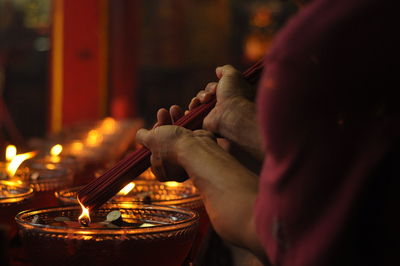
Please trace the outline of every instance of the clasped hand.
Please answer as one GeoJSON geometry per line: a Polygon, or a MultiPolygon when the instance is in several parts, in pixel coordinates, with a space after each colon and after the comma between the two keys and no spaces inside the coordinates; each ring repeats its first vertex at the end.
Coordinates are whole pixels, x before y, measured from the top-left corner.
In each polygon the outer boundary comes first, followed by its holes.
{"type": "Polygon", "coordinates": [[[208,102],[216,93],[217,101],[216,106],[205,119],[202,127],[208,130],[198,130],[192,131],[172,124],[184,115],[183,110],[178,106],[174,105],[168,110],[162,108],[157,113],[157,122],[151,130],[141,129],[138,132],[136,138],[138,142],[150,149],[152,153],[151,158],[152,171],[160,181],[165,181],[169,180],[184,181],[188,177],[182,164],[182,157],[186,156],[190,156],[191,147],[200,141],[204,141],[204,137],[208,143],[211,139],[217,145],[215,138],[212,132],[219,133],[222,124],[222,120],[226,119],[226,114],[231,108],[235,108],[234,103],[237,98],[246,97],[246,93],[249,85],[245,82],[240,73],[232,67],[227,65],[216,69],[216,74],[220,82],[212,82],[207,85],[204,90],[200,91],[195,98],[193,98],[189,105],[189,111],[202,103],[208,102]]]}

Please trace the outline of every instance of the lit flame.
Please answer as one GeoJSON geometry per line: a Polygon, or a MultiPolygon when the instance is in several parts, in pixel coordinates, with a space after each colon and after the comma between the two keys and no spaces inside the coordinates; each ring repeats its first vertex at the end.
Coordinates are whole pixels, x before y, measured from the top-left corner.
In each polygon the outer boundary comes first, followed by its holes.
{"type": "Polygon", "coordinates": [[[29,153],[20,154],[15,156],[10,163],[7,168],[7,172],[10,177],[13,177],[19,167],[24,161],[33,157],[38,153],[36,152],[27,152],[29,153]]]}
{"type": "Polygon", "coordinates": [[[81,214],[78,218],[78,220],[81,225],[88,226],[90,224],[91,220],[89,212],[89,209],[84,206],[80,201],[79,198],[77,198],[78,202],[80,205],[82,209],[82,213],[81,214]]]}
{"type": "Polygon", "coordinates": [[[149,168],[141,174],[141,177],[147,180],[155,180],[156,178],[152,171],[151,172],[151,168],[149,168]]]}
{"type": "Polygon", "coordinates": [[[164,183],[166,186],[171,187],[176,187],[180,185],[180,183],[178,182],[172,181],[168,181],[164,183]]]}
{"type": "Polygon", "coordinates": [[[90,130],[86,139],[87,145],[91,146],[95,146],[99,144],[103,139],[102,135],[96,130],[90,130]]]}
{"type": "Polygon", "coordinates": [[[51,148],[50,153],[53,156],[59,156],[61,153],[63,149],[62,145],[58,144],[55,145],[51,148]]]}
{"type": "Polygon", "coordinates": [[[12,145],[8,145],[6,149],[6,161],[8,162],[12,161],[12,159],[16,156],[17,152],[17,150],[16,146],[12,145]]]}
{"type": "Polygon", "coordinates": [[[118,195],[124,195],[124,196],[128,194],[135,186],[135,184],[136,183],[132,182],[128,184],[122,189],[118,192],[118,195]]]}

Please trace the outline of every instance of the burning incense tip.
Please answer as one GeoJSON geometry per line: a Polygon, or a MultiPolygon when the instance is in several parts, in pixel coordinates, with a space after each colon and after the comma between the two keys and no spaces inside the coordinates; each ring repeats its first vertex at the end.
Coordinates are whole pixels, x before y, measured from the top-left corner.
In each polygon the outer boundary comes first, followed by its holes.
{"type": "Polygon", "coordinates": [[[90,224],[90,218],[88,217],[80,217],[78,220],[80,225],[84,227],[88,227],[90,224]]]}
{"type": "Polygon", "coordinates": [[[89,209],[84,206],[80,201],[79,198],[77,198],[78,202],[80,205],[82,209],[82,212],[78,219],[79,224],[84,227],[88,227],[90,225],[91,221],[89,211],[89,209]]]}

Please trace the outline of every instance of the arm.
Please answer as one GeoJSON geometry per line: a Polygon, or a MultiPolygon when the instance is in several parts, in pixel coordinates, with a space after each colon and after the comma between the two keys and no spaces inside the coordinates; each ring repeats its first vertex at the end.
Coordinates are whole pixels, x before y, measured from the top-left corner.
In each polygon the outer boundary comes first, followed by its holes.
{"type": "Polygon", "coordinates": [[[258,177],[244,167],[216,143],[211,133],[203,130],[193,132],[176,126],[161,126],[150,131],[141,129],[138,133],[137,140],[152,150],[152,167],[157,176],[170,176],[174,174],[168,169],[168,165],[179,165],[183,167],[198,188],[202,196],[211,221],[217,232],[225,239],[239,246],[249,249],[263,261],[267,261],[262,247],[255,232],[255,226],[253,216],[253,206],[257,193],[258,177]]]}

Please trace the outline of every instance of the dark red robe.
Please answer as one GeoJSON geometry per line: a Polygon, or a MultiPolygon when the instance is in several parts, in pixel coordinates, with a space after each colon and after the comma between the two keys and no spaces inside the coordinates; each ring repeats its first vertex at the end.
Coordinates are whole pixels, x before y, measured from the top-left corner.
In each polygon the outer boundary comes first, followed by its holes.
{"type": "Polygon", "coordinates": [[[299,266],[328,265],[400,265],[400,143],[399,132],[400,84],[399,31],[400,11],[398,2],[393,0],[314,0],[289,21],[278,35],[265,60],[266,69],[260,83],[258,97],[259,119],[267,153],[261,174],[259,195],[254,209],[256,217],[256,228],[266,252],[273,265],[299,266]]]}

